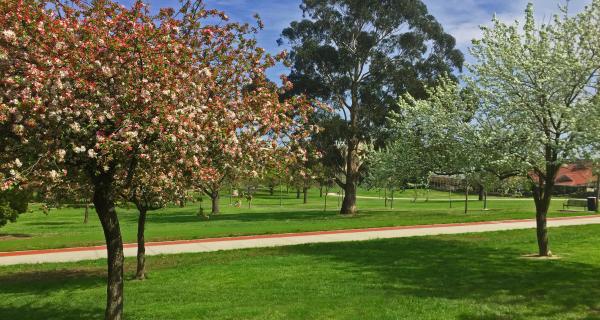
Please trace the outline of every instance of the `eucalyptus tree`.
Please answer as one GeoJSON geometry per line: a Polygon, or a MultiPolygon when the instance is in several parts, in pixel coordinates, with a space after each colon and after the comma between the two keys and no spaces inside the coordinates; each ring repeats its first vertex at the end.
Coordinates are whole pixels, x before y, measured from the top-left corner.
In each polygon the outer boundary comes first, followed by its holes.
{"type": "Polygon", "coordinates": [[[474,41],[470,51],[476,63],[468,67],[472,75],[469,81],[483,102],[479,118],[483,135],[488,142],[503,150],[505,160],[526,173],[533,185],[533,194],[536,208],[537,234],[539,253],[543,257],[550,254],[546,221],[558,168],[566,162],[580,157],[589,149],[592,141],[588,138],[595,129],[594,124],[599,116],[599,107],[592,102],[597,88],[600,66],[600,50],[597,33],[600,19],[600,1],[594,0],[593,4],[577,16],[568,16],[566,10],[554,16],[548,24],[539,24],[535,21],[533,6],[529,4],[525,12],[525,21],[523,25],[517,23],[508,24],[494,18],[492,27],[484,27],[482,39],[474,41]]]}
{"type": "MultiPolygon", "coordinates": [[[[356,212],[356,191],[362,169],[358,162],[359,145],[373,141],[378,130],[385,122],[389,110],[394,108],[398,97],[407,91],[419,98],[425,95],[424,84],[434,81],[440,74],[447,73],[462,66],[463,56],[455,47],[455,39],[444,31],[442,27],[428,11],[424,3],[418,0],[304,0],[300,6],[305,16],[304,20],[294,22],[281,33],[291,47],[290,57],[292,69],[289,79],[294,83],[296,91],[305,93],[330,104],[338,112],[325,117],[329,126],[324,125],[323,135],[331,135],[328,139],[334,142],[343,142],[344,150],[330,148],[321,151],[338,153],[336,162],[343,167],[344,178],[335,181],[346,190],[340,214],[352,214],[356,212]]],[[[324,155],[325,161],[332,156],[324,155]]]]}

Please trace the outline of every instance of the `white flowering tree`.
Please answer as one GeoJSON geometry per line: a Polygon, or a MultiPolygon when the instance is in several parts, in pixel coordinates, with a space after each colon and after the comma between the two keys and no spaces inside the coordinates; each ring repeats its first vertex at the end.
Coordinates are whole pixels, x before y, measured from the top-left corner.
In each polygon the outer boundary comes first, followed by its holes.
{"type": "Polygon", "coordinates": [[[533,5],[527,5],[524,24],[506,24],[494,18],[492,27],[483,27],[483,38],[474,41],[470,51],[476,62],[468,67],[471,73],[469,81],[482,101],[482,109],[478,116],[481,132],[487,143],[502,151],[503,157],[497,161],[507,163],[527,174],[533,184],[533,192],[536,209],[537,235],[540,256],[550,255],[546,218],[552,195],[556,174],[562,164],[583,155],[591,145],[590,137],[595,129],[593,124],[599,116],[599,107],[592,103],[597,87],[600,65],[600,48],[598,40],[600,1],[594,0],[592,5],[579,15],[569,17],[566,13],[555,15],[550,23],[539,25],[534,19],[533,5]]]}

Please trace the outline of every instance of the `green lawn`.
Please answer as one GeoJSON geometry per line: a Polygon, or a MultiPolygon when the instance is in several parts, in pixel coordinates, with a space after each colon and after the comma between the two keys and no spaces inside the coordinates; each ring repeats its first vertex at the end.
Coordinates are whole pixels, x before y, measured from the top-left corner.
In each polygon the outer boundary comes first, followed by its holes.
{"type": "MultiPolygon", "coordinates": [[[[465,319],[600,319],[600,226],[580,226],[550,229],[552,251],[561,256],[560,260],[530,260],[521,256],[536,251],[534,230],[526,230],[476,234],[380,240],[361,242],[305,245],[288,247],[149,257],[149,279],[141,282],[128,279],[125,285],[125,319],[465,319]]],[[[78,263],[31,265],[0,267],[0,319],[102,319],[105,298],[105,260],[78,263]]],[[[126,259],[126,272],[130,278],[134,270],[134,260],[126,259]]]]}
{"type": "MultiPolygon", "coordinates": [[[[149,213],[146,236],[147,241],[152,241],[276,233],[391,226],[530,218],[534,217],[534,205],[532,200],[516,199],[492,199],[488,201],[490,210],[482,211],[482,203],[473,196],[469,202],[469,213],[464,215],[464,196],[453,194],[453,208],[449,208],[449,202],[440,200],[425,202],[424,197],[413,203],[411,200],[394,200],[394,209],[384,208],[384,200],[373,198],[358,198],[360,213],[353,217],[343,217],[338,214],[338,196],[328,196],[328,211],[323,211],[324,199],[319,197],[318,189],[312,189],[310,195],[308,204],[302,204],[302,199],[296,199],[294,192],[282,195],[282,207],[278,194],[271,196],[264,192],[258,194],[253,201],[253,207],[248,209],[245,202],[241,208],[236,208],[230,205],[228,196],[224,196],[221,200],[222,213],[207,220],[197,216],[199,203],[191,204],[184,208],[173,207],[149,213]]],[[[83,224],[83,209],[64,208],[57,210],[53,210],[47,215],[37,210],[21,215],[16,223],[12,223],[0,229],[0,251],[8,251],[95,245],[104,243],[103,232],[94,211],[90,211],[90,223],[83,224]]],[[[118,208],[123,236],[126,242],[135,242],[137,213],[133,208],[118,208]]],[[[566,213],[557,211],[561,208],[561,201],[554,201],[550,216],[575,215],[584,213],[566,213]]],[[[444,192],[431,192],[431,200],[449,196],[444,192]]],[[[362,191],[360,196],[377,197],[377,192],[372,190],[367,192],[362,191]]],[[[410,197],[411,191],[395,194],[399,197],[410,197]]],[[[209,211],[210,203],[206,198],[203,203],[205,210],[209,211]]]]}

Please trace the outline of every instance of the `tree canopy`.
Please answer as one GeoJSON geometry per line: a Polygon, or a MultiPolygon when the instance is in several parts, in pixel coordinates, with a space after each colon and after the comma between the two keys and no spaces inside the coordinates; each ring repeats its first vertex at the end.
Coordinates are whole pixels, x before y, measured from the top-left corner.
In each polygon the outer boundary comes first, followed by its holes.
{"type": "Polygon", "coordinates": [[[290,55],[292,70],[289,78],[294,84],[296,92],[306,93],[332,105],[336,112],[323,122],[323,135],[333,135],[325,140],[339,142],[325,144],[324,159],[342,165],[346,181],[336,180],[346,191],[341,213],[347,214],[356,212],[356,186],[360,177],[361,168],[356,159],[359,145],[377,140],[378,128],[385,124],[388,111],[395,109],[397,99],[402,94],[408,92],[419,98],[425,97],[424,85],[462,66],[464,56],[455,47],[455,39],[443,31],[442,27],[433,16],[429,14],[424,3],[420,1],[396,0],[379,1],[337,0],[333,1],[319,0],[304,0],[300,6],[306,18],[300,21],[294,21],[282,33],[283,37],[292,47],[290,55]],[[333,145],[345,145],[343,152],[333,145]]]}

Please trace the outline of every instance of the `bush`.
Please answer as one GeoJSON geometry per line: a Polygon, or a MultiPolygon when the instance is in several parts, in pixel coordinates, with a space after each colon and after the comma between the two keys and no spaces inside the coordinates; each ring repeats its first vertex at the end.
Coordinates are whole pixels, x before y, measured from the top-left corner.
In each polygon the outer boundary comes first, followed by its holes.
{"type": "Polygon", "coordinates": [[[29,191],[23,190],[18,190],[14,189],[0,192],[0,227],[4,226],[9,222],[15,222],[19,214],[27,211],[28,207],[29,200],[31,195],[29,191]]]}

